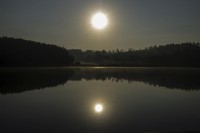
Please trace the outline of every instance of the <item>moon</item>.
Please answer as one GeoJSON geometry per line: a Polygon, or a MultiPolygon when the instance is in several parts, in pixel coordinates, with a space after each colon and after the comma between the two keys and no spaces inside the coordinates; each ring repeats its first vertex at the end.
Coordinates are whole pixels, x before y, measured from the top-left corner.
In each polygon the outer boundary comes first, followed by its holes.
{"type": "Polygon", "coordinates": [[[101,113],[103,110],[103,106],[100,104],[96,104],[95,106],[95,110],[97,113],[101,113]]]}
{"type": "Polygon", "coordinates": [[[107,16],[103,13],[102,12],[98,12],[96,13],[92,16],[91,21],[92,26],[96,29],[101,30],[106,28],[108,24],[108,20],[107,16]]]}

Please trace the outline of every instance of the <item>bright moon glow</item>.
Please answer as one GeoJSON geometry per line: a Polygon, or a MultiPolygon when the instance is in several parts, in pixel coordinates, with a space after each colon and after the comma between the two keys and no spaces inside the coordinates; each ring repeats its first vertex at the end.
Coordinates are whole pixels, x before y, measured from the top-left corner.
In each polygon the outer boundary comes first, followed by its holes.
{"type": "Polygon", "coordinates": [[[93,17],[92,16],[91,22],[94,28],[101,30],[102,29],[106,28],[106,27],[108,24],[108,20],[107,16],[103,13],[101,12],[96,13],[93,17]]]}
{"type": "Polygon", "coordinates": [[[95,106],[95,110],[98,114],[99,113],[103,111],[103,106],[100,104],[96,104],[95,106]]]}

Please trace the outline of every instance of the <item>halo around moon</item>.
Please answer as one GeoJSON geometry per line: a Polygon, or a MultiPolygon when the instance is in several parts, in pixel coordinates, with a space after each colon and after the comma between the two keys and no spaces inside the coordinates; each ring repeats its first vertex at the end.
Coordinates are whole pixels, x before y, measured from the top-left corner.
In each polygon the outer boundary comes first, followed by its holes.
{"type": "Polygon", "coordinates": [[[92,26],[96,29],[101,30],[106,28],[108,24],[108,20],[107,16],[103,13],[102,12],[98,12],[96,13],[92,16],[91,21],[92,26]]]}

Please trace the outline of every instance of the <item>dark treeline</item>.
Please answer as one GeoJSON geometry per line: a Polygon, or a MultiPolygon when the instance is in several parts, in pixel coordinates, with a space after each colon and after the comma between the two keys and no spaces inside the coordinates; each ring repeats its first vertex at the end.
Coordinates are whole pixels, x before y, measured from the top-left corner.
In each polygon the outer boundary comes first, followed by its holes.
{"type": "Polygon", "coordinates": [[[174,44],[170,44],[163,46],[155,46],[139,50],[130,49],[125,51],[126,50],[118,50],[108,51],[104,50],[100,51],[89,50],[83,51],[79,49],[75,49],[67,50],[65,48],[54,45],[31,41],[21,39],[17,39],[5,37],[0,37],[0,66],[67,66],[72,64],[77,65],[89,65],[112,66],[133,66],[137,67],[141,66],[142,67],[200,67],[200,43],[190,43],[174,44]],[[73,62],[75,58],[75,63],[73,62]]]}
{"type": "Polygon", "coordinates": [[[77,62],[78,65],[80,61],[80,63],[85,64],[103,65],[108,66],[136,66],[157,67],[200,67],[200,43],[184,43],[180,44],[170,44],[163,46],[155,46],[139,50],[130,49],[126,51],[122,50],[105,51],[105,50],[100,51],[96,51],[90,50],[83,51],[79,49],[73,49],[69,50],[69,53],[74,56],[74,57],[77,62]]]}
{"type": "Polygon", "coordinates": [[[132,68],[116,68],[111,67],[105,68],[82,67],[80,68],[43,68],[45,69],[40,68],[36,69],[37,68],[25,68],[27,69],[21,68],[22,69],[16,68],[12,68],[14,69],[8,68],[0,69],[0,94],[18,93],[30,90],[41,89],[58,86],[59,85],[64,85],[68,81],[81,81],[82,79],[89,80],[109,80],[115,82],[129,82],[130,84],[136,82],[140,82],[151,85],[155,86],[164,87],[171,89],[194,90],[200,90],[200,69],[195,69],[185,68],[181,69],[171,68],[136,68],[138,67],[132,68]]]}
{"type": "Polygon", "coordinates": [[[66,66],[72,64],[74,60],[73,58],[68,52],[65,48],[59,47],[55,45],[42,43],[31,41],[21,39],[17,39],[5,37],[0,37],[0,66],[66,66]]]}

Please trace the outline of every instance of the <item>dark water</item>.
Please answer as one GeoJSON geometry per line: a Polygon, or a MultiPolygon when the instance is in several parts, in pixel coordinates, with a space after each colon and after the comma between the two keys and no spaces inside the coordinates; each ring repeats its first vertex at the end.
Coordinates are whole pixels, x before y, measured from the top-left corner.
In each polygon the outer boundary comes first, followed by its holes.
{"type": "Polygon", "coordinates": [[[122,133],[139,132],[145,132],[149,133],[156,132],[185,132],[187,131],[196,132],[200,131],[200,69],[170,68],[37,68],[0,68],[0,132],[5,133],[49,133],[53,132],[60,133],[75,133],[79,132],[100,133],[113,133],[118,132],[122,133]],[[96,111],[94,107],[98,104],[102,105],[96,111]]]}

